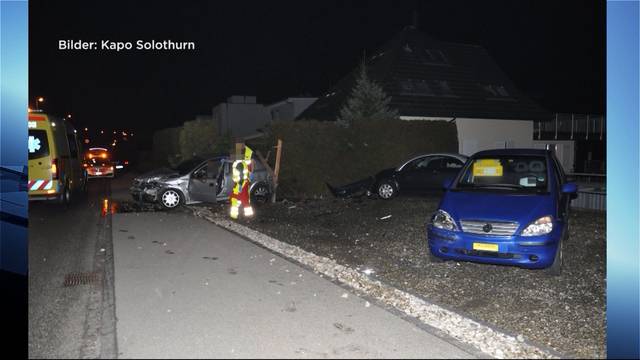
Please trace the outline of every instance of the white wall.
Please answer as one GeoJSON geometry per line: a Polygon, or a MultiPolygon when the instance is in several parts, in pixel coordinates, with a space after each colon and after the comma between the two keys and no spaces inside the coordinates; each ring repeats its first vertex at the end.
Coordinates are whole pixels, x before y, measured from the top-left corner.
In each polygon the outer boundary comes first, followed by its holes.
{"type": "MultiPolygon", "coordinates": [[[[232,137],[243,138],[253,136],[260,133],[256,129],[263,128],[270,120],[270,116],[262,104],[250,103],[243,103],[228,102],[219,104],[212,109],[212,117],[217,124],[220,131],[223,134],[230,130],[232,137]]],[[[229,101],[239,101],[240,96],[229,98],[229,101]]]]}
{"type": "Polygon", "coordinates": [[[469,156],[479,151],[500,148],[533,148],[533,121],[525,120],[508,120],[486,119],[455,118],[458,135],[459,147],[459,153],[469,156]]]}
{"type": "Polygon", "coordinates": [[[547,145],[551,145],[555,150],[556,156],[560,162],[564,169],[565,173],[573,173],[574,171],[575,142],[572,140],[533,140],[533,147],[540,149],[545,149],[547,145]]]}

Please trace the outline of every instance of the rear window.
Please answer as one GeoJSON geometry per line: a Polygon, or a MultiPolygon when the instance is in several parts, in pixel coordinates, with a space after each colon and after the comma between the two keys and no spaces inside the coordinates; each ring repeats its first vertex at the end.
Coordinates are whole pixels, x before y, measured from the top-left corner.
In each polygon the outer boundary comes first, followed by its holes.
{"type": "Polygon", "coordinates": [[[28,133],[29,136],[28,141],[28,159],[34,159],[41,158],[49,155],[49,148],[47,132],[44,130],[31,129],[28,133]]]}

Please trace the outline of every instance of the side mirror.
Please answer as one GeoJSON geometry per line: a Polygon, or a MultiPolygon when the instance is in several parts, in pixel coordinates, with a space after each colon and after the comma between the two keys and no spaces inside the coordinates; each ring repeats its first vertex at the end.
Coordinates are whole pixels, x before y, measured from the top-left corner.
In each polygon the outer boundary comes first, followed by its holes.
{"type": "Polygon", "coordinates": [[[444,190],[447,190],[452,186],[454,178],[448,178],[443,181],[443,185],[442,185],[444,190]]]}
{"type": "Polygon", "coordinates": [[[574,194],[577,192],[578,188],[577,189],[577,184],[572,182],[568,182],[570,183],[565,183],[562,187],[562,193],[567,193],[574,194]]]}

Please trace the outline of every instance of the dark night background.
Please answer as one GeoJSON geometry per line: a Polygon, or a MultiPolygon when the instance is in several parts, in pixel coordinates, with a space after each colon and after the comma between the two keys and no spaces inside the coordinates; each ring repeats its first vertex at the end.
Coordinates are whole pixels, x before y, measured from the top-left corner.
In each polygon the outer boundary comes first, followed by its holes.
{"type": "Polygon", "coordinates": [[[314,1],[215,2],[189,1],[164,3],[140,2],[35,1],[30,1],[29,48],[30,106],[37,95],[47,98],[42,107],[48,112],[61,115],[71,113],[77,127],[103,127],[107,129],[131,128],[147,140],[155,129],[179,125],[199,114],[210,114],[213,106],[232,95],[256,95],[259,103],[268,104],[291,96],[320,95],[358,64],[364,52],[371,53],[412,21],[413,10],[419,14],[419,30],[442,41],[482,45],[520,89],[551,112],[604,113],[605,85],[605,1],[314,1]],[[96,41],[109,39],[117,41],[155,40],[192,41],[196,43],[196,51],[59,51],[57,41],[65,39],[96,41]]]}

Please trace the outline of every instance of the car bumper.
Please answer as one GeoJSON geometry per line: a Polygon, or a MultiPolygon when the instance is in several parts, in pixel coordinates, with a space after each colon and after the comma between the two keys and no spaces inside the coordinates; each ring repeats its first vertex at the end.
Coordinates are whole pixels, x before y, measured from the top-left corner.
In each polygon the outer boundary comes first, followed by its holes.
{"type": "Polygon", "coordinates": [[[153,202],[157,201],[158,189],[153,187],[131,187],[130,192],[133,198],[138,201],[142,201],[153,202]]]}
{"type": "Polygon", "coordinates": [[[516,266],[527,268],[547,268],[553,263],[558,245],[561,238],[561,231],[556,229],[547,235],[527,237],[519,236],[486,236],[467,233],[450,231],[436,228],[428,224],[427,229],[428,246],[432,254],[443,259],[447,259],[516,266]],[[491,251],[474,249],[474,243],[497,245],[498,251],[491,251]]]}
{"type": "MultiPolygon", "coordinates": [[[[32,189],[28,190],[28,201],[37,201],[58,200],[61,192],[60,184],[58,180],[51,180],[50,185],[45,188],[39,189],[32,189]]],[[[34,186],[38,186],[36,183],[34,186]]]]}
{"type": "Polygon", "coordinates": [[[87,172],[87,177],[90,178],[112,178],[115,176],[115,172],[111,171],[109,172],[100,172],[100,174],[95,173],[97,172],[91,173],[92,172],[87,172]]]}

